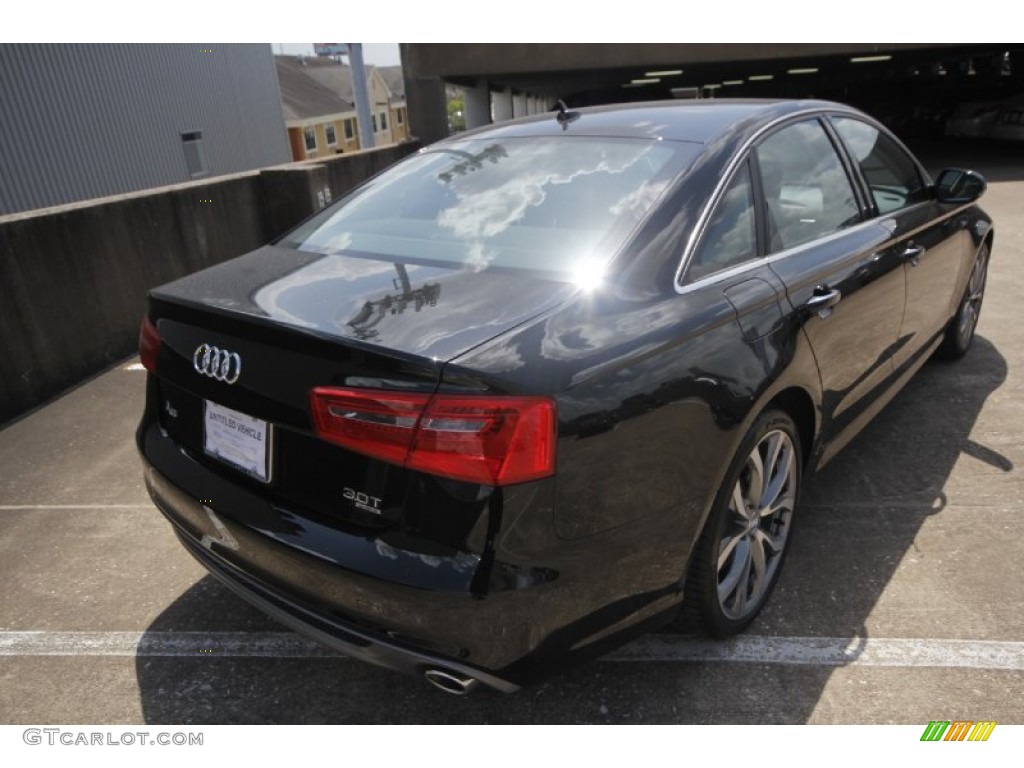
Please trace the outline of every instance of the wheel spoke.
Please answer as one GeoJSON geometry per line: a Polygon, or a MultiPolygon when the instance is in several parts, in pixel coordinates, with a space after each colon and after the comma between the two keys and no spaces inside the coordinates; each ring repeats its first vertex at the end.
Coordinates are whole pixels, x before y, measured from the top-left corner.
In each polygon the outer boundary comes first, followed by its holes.
{"type": "Polygon", "coordinates": [[[965,340],[973,333],[977,320],[977,313],[973,304],[968,302],[966,306],[962,325],[962,332],[965,340]]]}
{"type": "Polygon", "coordinates": [[[749,574],[749,567],[751,555],[748,542],[744,538],[742,546],[737,548],[736,554],[733,560],[728,574],[718,585],[719,602],[724,606],[732,594],[736,591],[738,586],[745,588],[745,583],[741,583],[745,576],[749,574]]]}
{"type": "Polygon", "coordinates": [[[732,500],[734,510],[739,517],[744,520],[749,519],[751,513],[748,509],[747,501],[744,497],[740,481],[734,485],[732,500]]]}
{"type": "Polygon", "coordinates": [[[760,453],[760,445],[750,453],[747,464],[750,469],[749,484],[747,490],[746,497],[750,502],[750,506],[757,505],[764,487],[767,482],[766,472],[766,468],[760,453]]]}
{"type": "Polygon", "coordinates": [[[735,596],[733,604],[734,609],[739,615],[743,612],[747,604],[750,576],[752,564],[751,548],[748,546],[745,560],[739,576],[735,591],[735,596]]]}
{"type": "Polygon", "coordinates": [[[970,289],[971,293],[979,293],[984,283],[986,272],[986,259],[980,257],[977,262],[972,273],[970,281],[970,289]]]}
{"type": "Polygon", "coordinates": [[[772,504],[761,509],[760,514],[760,518],[770,518],[777,517],[782,511],[792,511],[793,494],[791,489],[786,489],[786,492],[777,496],[772,504]]]}
{"type": "Polygon", "coordinates": [[[961,312],[960,329],[961,335],[965,340],[969,337],[973,330],[973,316],[974,310],[971,301],[966,301],[961,312]]]}
{"type": "Polygon", "coordinates": [[[788,442],[782,432],[777,432],[769,435],[769,443],[767,451],[767,455],[768,459],[767,464],[767,473],[770,477],[778,461],[780,453],[788,442]]]}
{"type": "Polygon", "coordinates": [[[771,549],[773,553],[777,554],[781,552],[783,547],[783,536],[773,536],[763,529],[758,529],[755,533],[755,538],[765,546],[771,549]]]}
{"type": "Polygon", "coordinates": [[[723,568],[732,552],[743,538],[742,532],[732,537],[722,540],[719,547],[719,555],[717,565],[719,572],[723,568]]]}
{"type": "Polygon", "coordinates": [[[781,447],[776,453],[776,464],[772,466],[771,480],[762,497],[759,505],[762,509],[774,505],[787,484],[791,473],[793,458],[792,445],[788,439],[784,440],[780,434],[778,441],[781,447]]]}
{"type": "Polygon", "coordinates": [[[765,578],[767,567],[767,560],[764,545],[756,536],[755,540],[751,542],[751,575],[753,578],[753,583],[750,590],[751,597],[755,599],[759,596],[765,582],[765,578]]]}

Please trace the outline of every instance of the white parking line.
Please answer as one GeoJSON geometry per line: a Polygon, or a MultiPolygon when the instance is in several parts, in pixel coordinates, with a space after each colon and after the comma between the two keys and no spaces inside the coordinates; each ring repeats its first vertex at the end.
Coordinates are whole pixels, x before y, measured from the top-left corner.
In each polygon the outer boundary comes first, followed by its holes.
{"type": "Polygon", "coordinates": [[[619,661],[701,661],[838,666],[975,668],[985,669],[1024,670],[1024,642],[944,639],[740,636],[729,641],[719,642],[668,635],[648,635],[607,657],[619,661]]]}
{"type": "MultiPolygon", "coordinates": [[[[608,662],[699,662],[839,666],[966,668],[1024,671],[1024,642],[971,640],[742,636],[723,643],[673,635],[648,635],[602,658],[608,662]]],[[[320,644],[289,632],[76,632],[0,631],[0,656],[95,656],[323,658],[339,656],[320,644]]]]}

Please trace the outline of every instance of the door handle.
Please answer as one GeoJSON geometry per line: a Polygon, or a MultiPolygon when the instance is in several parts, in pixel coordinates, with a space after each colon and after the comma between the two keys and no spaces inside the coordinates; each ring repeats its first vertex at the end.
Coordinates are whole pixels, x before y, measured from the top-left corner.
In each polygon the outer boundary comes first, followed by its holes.
{"type": "Polygon", "coordinates": [[[909,261],[912,266],[918,266],[920,257],[926,249],[923,246],[917,245],[908,245],[902,252],[900,255],[902,259],[909,261]]]}
{"type": "Polygon", "coordinates": [[[813,294],[805,303],[802,307],[812,313],[817,313],[823,318],[828,317],[831,309],[841,301],[842,295],[838,289],[833,289],[826,285],[819,285],[814,290],[813,294]]]}

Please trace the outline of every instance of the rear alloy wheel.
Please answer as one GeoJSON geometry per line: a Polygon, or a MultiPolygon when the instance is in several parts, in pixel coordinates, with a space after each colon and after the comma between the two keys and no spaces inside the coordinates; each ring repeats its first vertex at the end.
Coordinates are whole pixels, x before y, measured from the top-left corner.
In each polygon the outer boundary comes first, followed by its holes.
{"type": "Polygon", "coordinates": [[[986,284],[989,255],[989,245],[984,245],[979,251],[963,297],[956,314],[949,322],[942,342],[937,351],[938,356],[952,360],[961,358],[966,354],[972,342],[978,322],[986,284]]]}
{"type": "Polygon", "coordinates": [[[799,435],[791,418],[782,411],[768,411],[757,420],[744,440],[719,493],[695,553],[686,587],[690,616],[696,615],[711,636],[724,638],[743,630],[763,607],[776,581],[787,550],[801,477],[801,455],[799,435]]]}

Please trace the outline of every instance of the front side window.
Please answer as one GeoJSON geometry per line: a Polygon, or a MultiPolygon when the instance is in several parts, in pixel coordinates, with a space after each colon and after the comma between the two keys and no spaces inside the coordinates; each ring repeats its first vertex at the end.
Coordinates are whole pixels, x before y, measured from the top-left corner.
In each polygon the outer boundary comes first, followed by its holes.
{"type": "Polygon", "coordinates": [[[834,117],[832,121],[837,131],[859,165],[879,213],[884,214],[927,200],[929,196],[928,189],[913,159],[894,141],[876,128],[860,120],[844,117],[834,117]]]}
{"type": "Polygon", "coordinates": [[[335,145],[337,141],[334,123],[326,123],[325,126],[325,134],[328,145],[335,145]]]}
{"type": "Polygon", "coordinates": [[[284,238],[283,244],[300,250],[328,254],[341,253],[464,265],[472,270],[495,266],[569,273],[600,267],[610,258],[675,177],[692,161],[701,145],[680,142],[581,137],[536,137],[530,138],[471,140],[443,144],[420,152],[378,176],[355,193],[314,217],[284,238]]]}
{"type": "Polygon", "coordinates": [[[354,132],[353,121],[350,119],[344,119],[344,131],[346,140],[352,140],[354,137],[354,132]]]}
{"type": "Polygon", "coordinates": [[[832,233],[859,221],[860,215],[853,187],[834,147],[818,120],[808,120],[782,128],[770,136],[757,148],[756,156],[763,185],[770,253],[788,249],[832,233]]]}
{"type": "Polygon", "coordinates": [[[307,152],[315,150],[317,146],[317,142],[315,130],[311,125],[304,128],[304,136],[305,148],[307,152]]]}
{"type": "Polygon", "coordinates": [[[718,203],[693,258],[688,273],[689,279],[697,279],[706,275],[754,259],[757,254],[754,201],[749,164],[745,163],[735,175],[725,193],[718,203]]]}
{"type": "Polygon", "coordinates": [[[380,115],[380,120],[381,130],[383,131],[387,130],[387,116],[385,112],[381,112],[380,115]]]}

